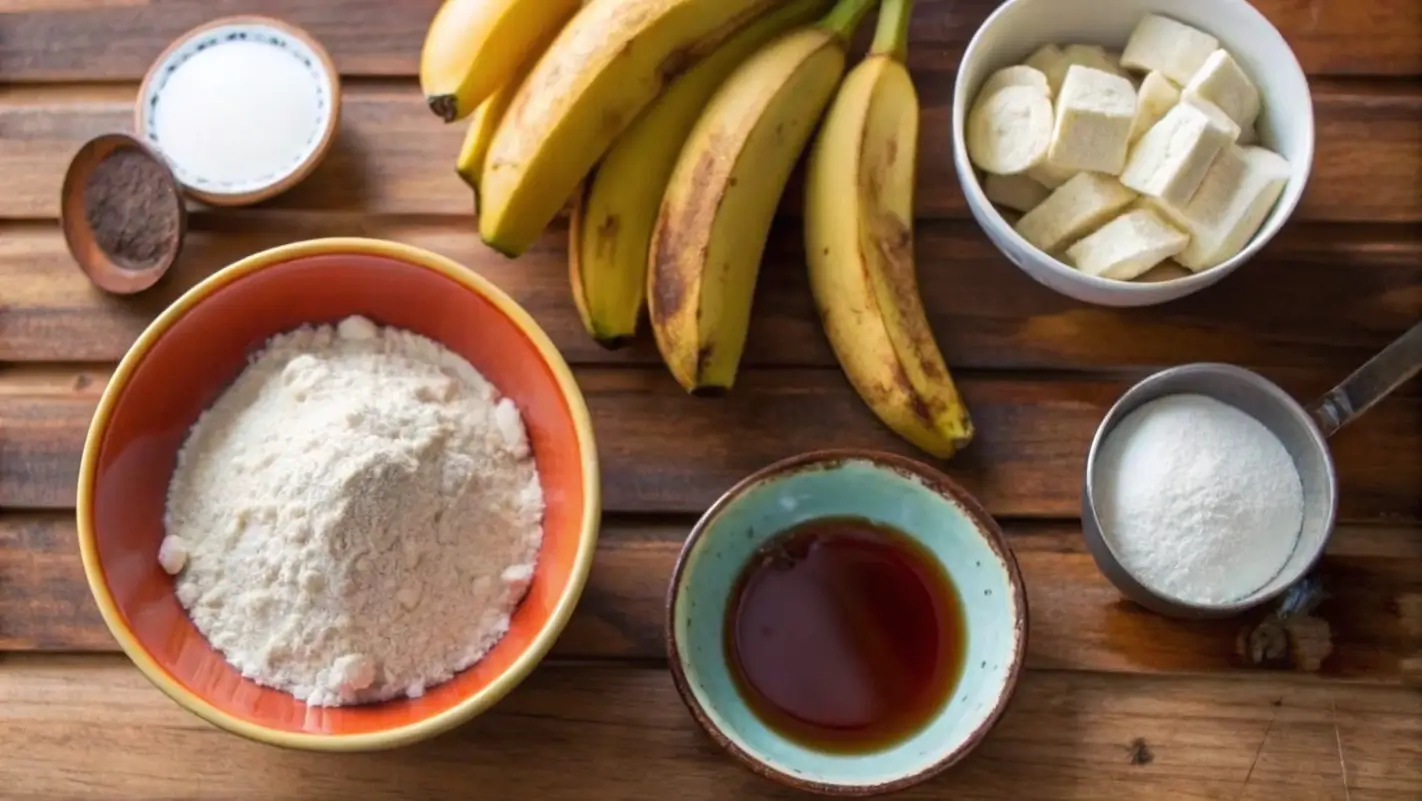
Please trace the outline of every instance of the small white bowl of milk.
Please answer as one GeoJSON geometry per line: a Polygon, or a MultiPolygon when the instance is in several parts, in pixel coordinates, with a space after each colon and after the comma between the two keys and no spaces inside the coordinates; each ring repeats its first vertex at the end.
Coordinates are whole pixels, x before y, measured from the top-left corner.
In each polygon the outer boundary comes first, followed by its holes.
{"type": "Polygon", "coordinates": [[[146,75],[139,92],[135,123],[140,137],[162,155],[187,195],[211,205],[236,206],[259,202],[287,190],[311,173],[329,148],[338,125],[340,109],[340,79],[325,49],[305,31],[269,17],[244,16],[219,19],[184,33],[162,53],[146,75]]]}

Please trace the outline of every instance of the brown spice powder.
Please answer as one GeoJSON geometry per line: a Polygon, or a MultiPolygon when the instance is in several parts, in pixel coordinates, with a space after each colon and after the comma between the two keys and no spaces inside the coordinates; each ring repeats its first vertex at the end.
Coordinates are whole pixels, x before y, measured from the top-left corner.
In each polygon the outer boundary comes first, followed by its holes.
{"type": "Polygon", "coordinates": [[[86,219],[98,246],[120,267],[135,270],[146,269],[160,262],[173,246],[180,223],[179,200],[164,167],[138,149],[125,147],[116,150],[97,164],[86,182],[83,199],[86,219]]]}

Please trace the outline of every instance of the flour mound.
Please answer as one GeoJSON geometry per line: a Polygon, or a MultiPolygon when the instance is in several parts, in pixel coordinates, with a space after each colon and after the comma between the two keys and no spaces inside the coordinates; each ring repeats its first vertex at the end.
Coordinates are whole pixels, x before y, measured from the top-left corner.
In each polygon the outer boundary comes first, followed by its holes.
{"type": "Polygon", "coordinates": [[[336,326],[306,327],[273,338],[234,383],[196,423],[178,457],[168,496],[160,564],[176,577],[178,598],[200,631],[244,676],[318,706],[373,702],[404,695],[415,697],[480,659],[502,636],[530,581],[542,536],[543,496],[519,411],[466,361],[429,339],[352,316],[336,326]]]}

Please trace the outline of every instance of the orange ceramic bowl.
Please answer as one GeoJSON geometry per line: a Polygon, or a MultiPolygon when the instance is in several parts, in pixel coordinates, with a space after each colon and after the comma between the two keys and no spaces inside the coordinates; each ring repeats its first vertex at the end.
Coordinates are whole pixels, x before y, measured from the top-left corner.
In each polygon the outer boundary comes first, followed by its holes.
{"type": "Polygon", "coordinates": [[[126,653],[157,687],[198,716],[242,736],[285,747],[345,751],[394,747],[430,737],[478,715],[508,693],[547,652],[569,618],[584,585],[593,557],[601,506],[596,453],[587,409],[569,368],[532,318],[504,293],[473,272],[443,257],[405,245],[362,239],[327,239],[274,248],[232,264],[186,293],[154,321],[124,357],[100,401],[85,444],[78,487],[77,522],[85,574],[106,623],[126,653]],[[271,336],[306,323],[333,322],[353,313],[413,331],[444,344],[467,359],[520,407],[531,440],[546,499],[544,536],[534,579],[504,638],[478,663],[417,699],[338,708],[309,707],[286,694],[245,680],[198,632],[176,599],[172,580],[157,563],[166,491],[179,447],[198,416],[241,371],[249,354],[271,336]]]}

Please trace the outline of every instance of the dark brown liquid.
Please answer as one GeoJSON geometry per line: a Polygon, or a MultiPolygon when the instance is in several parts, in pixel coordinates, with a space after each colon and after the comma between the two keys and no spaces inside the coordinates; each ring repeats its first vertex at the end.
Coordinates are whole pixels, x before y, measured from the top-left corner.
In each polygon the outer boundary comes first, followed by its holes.
{"type": "Polygon", "coordinates": [[[925,548],[901,532],[859,518],[823,518],[782,533],[756,553],[739,577],[729,600],[725,637],[732,676],[743,698],[764,723],[787,738],[822,751],[853,753],[873,751],[895,744],[920,730],[943,707],[961,676],[966,636],[959,598],[945,571],[925,548]]]}

